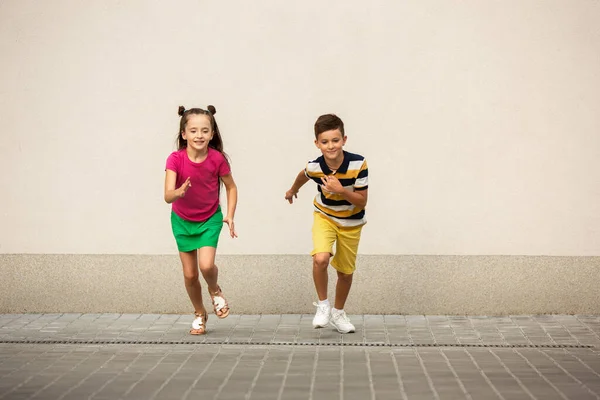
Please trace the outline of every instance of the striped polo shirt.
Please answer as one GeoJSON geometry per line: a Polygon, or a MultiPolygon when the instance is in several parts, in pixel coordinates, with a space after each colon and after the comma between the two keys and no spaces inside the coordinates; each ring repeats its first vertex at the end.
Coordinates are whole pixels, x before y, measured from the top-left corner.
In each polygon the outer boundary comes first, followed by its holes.
{"type": "Polygon", "coordinates": [[[346,200],[340,195],[329,192],[323,189],[321,178],[325,175],[332,175],[336,177],[344,188],[350,191],[368,190],[368,169],[366,160],[363,156],[343,151],[344,159],[338,170],[334,174],[327,165],[323,156],[308,162],[305,171],[305,175],[310,179],[317,183],[318,193],[313,202],[316,211],[327,217],[337,225],[341,227],[354,227],[362,225],[366,223],[365,212],[365,208],[358,208],[346,200]]]}

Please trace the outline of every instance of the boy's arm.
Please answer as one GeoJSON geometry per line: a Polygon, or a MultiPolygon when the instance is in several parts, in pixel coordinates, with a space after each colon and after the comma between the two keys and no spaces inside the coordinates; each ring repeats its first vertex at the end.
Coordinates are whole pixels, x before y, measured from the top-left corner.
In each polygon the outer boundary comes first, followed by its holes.
{"type": "Polygon", "coordinates": [[[333,193],[339,194],[346,200],[355,206],[359,208],[365,208],[367,203],[368,197],[368,189],[360,190],[350,191],[344,188],[336,177],[332,176],[324,176],[322,179],[323,183],[322,187],[326,190],[333,193]]]}
{"type": "Polygon", "coordinates": [[[293,197],[297,198],[297,194],[300,189],[303,185],[309,181],[309,179],[306,175],[304,170],[302,170],[297,176],[291,188],[287,191],[285,195],[285,199],[291,204],[293,203],[293,197]]]}
{"type": "Polygon", "coordinates": [[[342,195],[344,199],[348,201],[357,207],[363,209],[365,208],[367,203],[368,197],[368,189],[357,191],[351,192],[345,189],[342,195]]]}
{"type": "Polygon", "coordinates": [[[233,238],[237,237],[233,221],[237,204],[237,187],[231,174],[229,174],[220,177],[225,186],[227,195],[227,213],[223,220],[223,222],[227,223],[229,227],[230,232],[230,236],[233,238]]]}

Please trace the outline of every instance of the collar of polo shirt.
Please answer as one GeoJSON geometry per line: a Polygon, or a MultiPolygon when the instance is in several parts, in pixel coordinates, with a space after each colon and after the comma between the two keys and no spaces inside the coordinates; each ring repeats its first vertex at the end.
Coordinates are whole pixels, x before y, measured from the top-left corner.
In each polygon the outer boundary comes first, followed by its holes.
{"type": "MultiPolygon", "coordinates": [[[[342,163],[340,167],[335,171],[341,173],[346,173],[348,169],[349,163],[349,159],[347,151],[343,151],[344,158],[342,163]]],[[[320,156],[322,157],[319,157],[319,162],[322,172],[326,175],[328,175],[332,173],[332,171],[326,163],[325,160],[324,156],[320,156]]]]}

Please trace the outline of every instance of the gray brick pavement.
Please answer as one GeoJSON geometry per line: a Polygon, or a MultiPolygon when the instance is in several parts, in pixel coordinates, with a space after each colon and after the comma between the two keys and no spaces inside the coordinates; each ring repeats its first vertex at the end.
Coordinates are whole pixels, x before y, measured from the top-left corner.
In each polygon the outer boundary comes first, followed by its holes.
{"type": "Polygon", "coordinates": [[[208,334],[203,336],[189,336],[188,332],[193,316],[187,315],[124,314],[0,314],[0,341],[50,341],[133,342],[144,341],[157,342],[285,344],[290,343],[321,344],[376,344],[402,346],[446,345],[463,346],[564,346],[591,346],[600,347],[600,316],[517,316],[495,317],[437,316],[369,315],[354,315],[350,317],[357,329],[356,334],[342,335],[331,329],[313,329],[311,323],[313,315],[233,315],[221,321],[211,314],[208,323],[208,334]]]}
{"type": "Polygon", "coordinates": [[[189,315],[74,314],[21,314],[0,316],[0,399],[356,399],[600,399],[600,316],[517,316],[495,317],[419,316],[351,316],[358,330],[355,334],[341,335],[331,329],[312,330],[310,315],[232,315],[224,320],[209,317],[209,334],[198,338],[187,334],[192,319],[189,315]]]}

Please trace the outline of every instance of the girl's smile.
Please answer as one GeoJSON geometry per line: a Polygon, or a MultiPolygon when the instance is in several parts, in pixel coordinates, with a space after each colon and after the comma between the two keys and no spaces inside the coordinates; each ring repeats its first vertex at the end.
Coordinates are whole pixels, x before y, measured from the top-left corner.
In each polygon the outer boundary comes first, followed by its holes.
{"type": "Polygon", "coordinates": [[[185,129],[182,133],[182,137],[188,142],[188,146],[198,151],[205,151],[214,134],[212,128],[209,116],[202,114],[193,114],[188,117],[185,129]]]}

